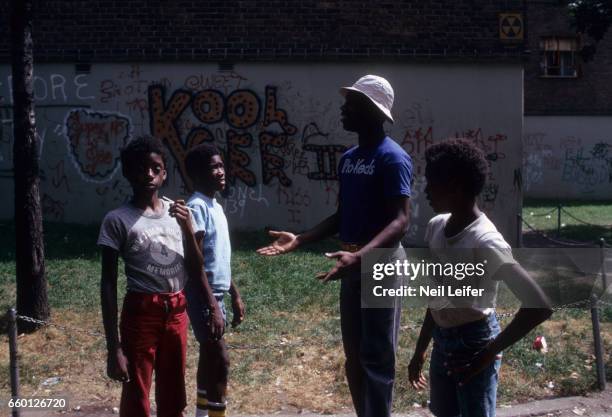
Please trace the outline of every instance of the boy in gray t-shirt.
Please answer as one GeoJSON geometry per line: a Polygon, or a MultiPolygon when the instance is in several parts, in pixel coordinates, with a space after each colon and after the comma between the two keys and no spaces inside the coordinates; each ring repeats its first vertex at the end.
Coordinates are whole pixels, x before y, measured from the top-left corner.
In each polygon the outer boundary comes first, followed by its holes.
{"type": "Polygon", "coordinates": [[[142,293],[176,293],[184,288],[186,279],[184,268],[184,260],[182,234],[180,227],[177,222],[170,214],[166,203],[160,199],[162,209],[160,213],[147,213],[131,203],[127,203],[111,211],[105,217],[100,232],[98,244],[114,249],[120,253],[125,263],[125,273],[127,280],[127,290],[142,293]]]}
{"type": "Polygon", "coordinates": [[[158,197],[158,191],[167,176],[163,147],[159,140],[147,136],[131,141],[121,152],[123,174],[132,186],[133,194],[131,201],[108,213],[103,220],[98,240],[102,250],[101,302],[108,351],[107,372],[109,377],[123,383],[120,410],[121,417],[149,416],[149,394],[154,368],[156,373],[156,390],[157,416],[162,417],[180,417],[186,404],[184,376],[186,357],[186,331],[187,327],[186,300],[183,290],[188,277],[200,281],[202,260],[198,250],[188,208],[181,202],[169,206],[158,197]],[[121,313],[120,333],[117,329],[117,280],[119,255],[124,260],[127,289],[121,313]]]}
{"type": "Polygon", "coordinates": [[[244,306],[237,288],[231,278],[231,248],[227,221],[222,207],[215,198],[215,194],[225,188],[225,173],[223,161],[217,147],[206,143],[197,146],[190,150],[185,159],[186,168],[196,190],[186,203],[192,210],[196,239],[203,255],[204,269],[208,286],[203,292],[199,281],[192,281],[187,284],[186,291],[188,302],[188,312],[194,333],[200,345],[200,351],[197,375],[197,392],[196,417],[208,416],[215,417],[225,417],[227,387],[229,364],[227,348],[222,337],[226,319],[226,315],[223,297],[228,290],[231,296],[233,313],[232,325],[237,326],[244,318],[244,306]]]}

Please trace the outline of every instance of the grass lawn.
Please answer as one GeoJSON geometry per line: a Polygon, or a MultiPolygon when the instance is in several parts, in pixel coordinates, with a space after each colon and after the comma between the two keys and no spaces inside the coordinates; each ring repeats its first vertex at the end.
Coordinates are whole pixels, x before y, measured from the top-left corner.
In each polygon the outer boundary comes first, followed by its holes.
{"type": "MultiPolygon", "coordinates": [[[[524,220],[537,229],[545,232],[552,237],[556,237],[558,222],[558,205],[562,205],[560,236],[562,238],[588,242],[594,242],[603,237],[609,245],[612,245],[612,201],[593,201],[589,202],[573,201],[531,200],[524,200],[523,215],[524,220]]],[[[523,225],[523,232],[529,231],[527,227],[523,225]]]]}
{"type": "MultiPolygon", "coordinates": [[[[231,413],[287,411],[351,412],[348,388],[345,382],[337,300],[339,283],[322,284],[315,282],[314,275],[332,265],[321,254],[338,246],[332,240],[283,257],[266,258],[256,255],[253,250],[269,241],[263,233],[241,233],[233,236],[233,273],[247,306],[246,321],[236,329],[229,329],[226,338],[231,347],[231,365],[229,407],[231,413]]],[[[50,302],[52,307],[52,322],[71,328],[67,331],[52,326],[19,338],[23,395],[69,395],[72,406],[91,404],[117,406],[121,387],[105,377],[105,345],[103,336],[75,330],[102,332],[99,295],[100,257],[95,245],[97,227],[47,224],[45,228],[50,302]],[[50,377],[60,377],[59,383],[52,385],[44,384],[50,377]]],[[[512,403],[555,395],[579,394],[593,389],[595,384],[589,312],[580,310],[564,310],[556,313],[551,320],[505,353],[501,376],[499,404],[512,403]],[[530,349],[535,334],[545,335],[550,345],[550,353],[542,354],[530,349]]],[[[426,404],[427,393],[418,393],[408,387],[407,368],[424,310],[404,309],[399,350],[395,406],[398,411],[407,411],[415,404],[426,404]]],[[[0,307],[4,312],[14,300],[14,229],[7,223],[1,223],[0,231],[0,307]]],[[[0,398],[9,398],[8,338],[3,333],[0,337],[0,398]]],[[[195,392],[196,343],[190,334],[187,375],[189,411],[193,408],[195,392]]],[[[612,348],[612,314],[607,314],[602,326],[607,354],[608,370],[612,369],[609,353],[612,348]]]]}

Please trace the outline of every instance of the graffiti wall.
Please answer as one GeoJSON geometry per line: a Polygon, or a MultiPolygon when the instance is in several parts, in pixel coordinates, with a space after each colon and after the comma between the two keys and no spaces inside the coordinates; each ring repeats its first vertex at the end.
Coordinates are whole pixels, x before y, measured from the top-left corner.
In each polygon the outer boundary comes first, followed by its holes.
{"type": "MultiPolygon", "coordinates": [[[[215,63],[203,64],[93,64],[89,73],[75,73],[74,65],[52,64],[36,66],[35,88],[37,127],[41,143],[42,204],[47,221],[99,223],[104,213],[130,199],[130,185],[122,178],[119,158],[121,147],[140,134],[154,134],[163,140],[169,155],[168,179],[161,193],[172,198],[188,196],[190,185],[183,162],[188,149],[202,142],[213,142],[222,150],[226,165],[229,188],[221,200],[233,229],[285,228],[299,231],[310,227],[335,210],[338,196],[338,161],[343,152],[356,143],[356,136],[342,130],[339,109],[343,101],[337,89],[370,72],[387,77],[395,88],[394,125],[387,125],[388,132],[412,157],[415,164],[412,203],[412,221],[407,239],[420,244],[425,226],[432,213],[424,197],[424,151],[435,142],[454,137],[467,137],[486,152],[491,170],[481,203],[510,241],[514,241],[513,231],[521,194],[522,78],[520,65],[508,65],[308,64],[238,64],[231,70],[220,71],[215,63]]],[[[9,67],[0,67],[0,189],[5,196],[12,195],[12,117],[9,67]]],[[[12,218],[12,204],[0,206],[1,218],[12,218]]]]}
{"type": "Polygon", "coordinates": [[[525,118],[523,148],[523,172],[525,197],[540,198],[600,200],[612,200],[612,116],[530,116],[525,118]]]}

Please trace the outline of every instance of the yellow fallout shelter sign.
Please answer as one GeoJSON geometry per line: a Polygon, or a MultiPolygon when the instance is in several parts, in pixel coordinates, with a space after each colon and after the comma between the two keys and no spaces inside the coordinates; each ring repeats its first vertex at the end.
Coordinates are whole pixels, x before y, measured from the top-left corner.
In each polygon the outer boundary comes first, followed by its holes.
{"type": "Polygon", "coordinates": [[[499,35],[501,40],[505,40],[509,41],[516,40],[523,40],[524,34],[524,22],[523,17],[521,13],[499,13],[499,35]]]}

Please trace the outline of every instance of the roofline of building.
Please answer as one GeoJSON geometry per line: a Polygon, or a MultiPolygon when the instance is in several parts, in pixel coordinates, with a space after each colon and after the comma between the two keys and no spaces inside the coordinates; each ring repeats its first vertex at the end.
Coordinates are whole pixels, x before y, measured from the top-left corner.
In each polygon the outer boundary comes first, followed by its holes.
{"type": "MultiPolygon", "coordinates": [[[[380,61],[429,61],[434,60],[470,62],[481,61],[523,62],[527,59],[529,52],[522,48],[509,50],[477,49],[465,49],[459,50],[407,48],[397,49],[361,48],[312,49],[292,49],[268,48],[246,49],[216,48],[164,48],[154,49],[114,48],[103,50],[81,49],[50,49],[34,52],[35,62],[41,63],[64,62],[116,63],[131,62],[207,62],[218,62],[222,61],[235,62],[312,62],[369,62],[374,59],[380,61]]],[[[10,51],[0,49],[0,62],[10,62],[10,51]]]]}
{"type": "Polygon", "coordinates": [[[565,116],[574,116],[578,117],[595,116],[601,116],[603,117],[612,116],[612,109],[607,110],[595,109],[585,109],[577,111],[578,110],[568,109],[569,110],[537,111],[525,111],[524,114],[525,117],[534,116],[546,117],[565,116]]]}

